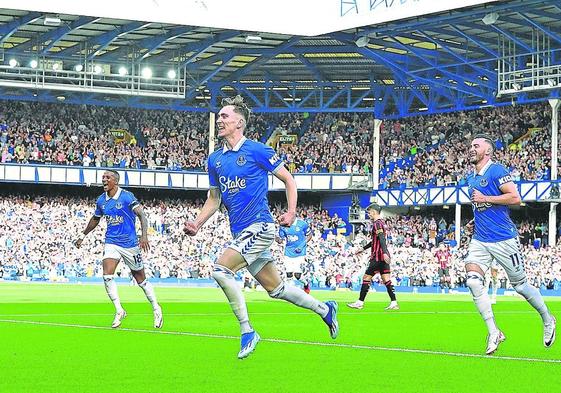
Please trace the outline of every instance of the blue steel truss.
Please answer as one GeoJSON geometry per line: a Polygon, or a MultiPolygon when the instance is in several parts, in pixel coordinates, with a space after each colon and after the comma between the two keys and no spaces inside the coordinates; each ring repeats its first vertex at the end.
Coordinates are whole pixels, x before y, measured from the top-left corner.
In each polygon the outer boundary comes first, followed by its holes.
{"type": "Polygon", "coordinates": [[[104,52],[111,43],[118,37],[130,32],[141,28],[147,26],[147,23],[135,21],[119,26],[112,30],[108,31],[85,42],[70,47],[61,51],[56,54],[57,58],[62,58],[70,56],[83,50],[87,50],[86,59],[91,60],[96,56],[104,52]]]}
{"type": "Polygon", "coordinates": [[[4,25],[0,26],[0,44],[3,44],[11,36],[22,26],[41,18],[43,14],[36,12],[32,12],[19,18],[17,18],[10,22],[4,25]]]}
{"type": "MultiPolygon", "coordinates": [[[[431,187],[421,187],[406,189],[388,189],[373,191],[372,196],[382,206],[416,206],[439,205],[467,204],[471,203],[467,186],[435,186],[431,187]]],[[[550,201],[550,194],[554,185],[561,186],[561,180],[554,181],[522,181],[516,182],[517,187],[523,202],[546,202],[550,201]]]]}
{"type": "MultiPolygon", "coordinates": [[[[150,56],[164,44],[169,41],[193,30],[193,27],[189,26],[178,26],[161,35],[154,37],[150,37],[142,39],[134,43],[134,47],[138,49],[140,52],[138,57],[142,60],[150,56]]],[[[120,58],[129,54],[132,48],[125,46],[104,54],[100,55],[100,61],[116,61],[120,58]]]]}
{"type": "Polygon", "coordinates": [[[179,65],[185,67],[195,59],[213,46],[219,43],[235,37],[241,33],[238,31],[224,31],[202,41],[194,41],[183,46],[175,50],[163,52],[155,56],[149,57],[149,61],[152,63],[159,63],[175,59],[179,59],[179,65]]]}
{"type": "Polygon", "coordinates": [[[18,52],[32,50],[35,45],[38,48],[35,52],[40,55],[44,55],[48,53],[50,49],[56,45],[65,35],[90,23],[97,21],[99,18],[83,16],[69,24],[65,24],[55,29],[40,35],[37,39],[33,38],[30,39],[26,42],[6,51],[6,53],[18,52]]]}
{"type": "MultiPolygon", "coordinates": [[[[167,26],[160,34],[138,39],[127,39],[128,43],[121,45],[119,38],[133,31],[141,33],[146,24],[142,22],[126,21],[112,29],[57,52],[57,44],[77,29],[96,22],[96,18],[80,17],[17,45],[5,44],[24,25],[33,22],[44,15],[32,12],[0,25],[0,43],[4,43],[5,54],[21,57],[40,56],[65,60],[64,64],[74,64],[77,60],[116,64],[125,59],[138,69],[139,63],[183,70],[187,86],[184,103],[152,99],[128,99],[138,106],[201,108],[200,92],[208,90],[210,97],[205,110],[214,109],[220,97],[239,93],[245,95],[258,112],[288,112],[292,111],[369,112],[380,118],[391,118],[504,104],[504,98],[497,98],[498,37],[510,41],[520,57],[536,51],[532,38],[532,31],[540,31],[551,40],[550,54],[554,65],[561,65],[561,29],[558,24],[559,0],[513,0],[406,20],[327,34],[321,37],[274,36],[276,44],[266,43],[246,46],[238,37],[247,34],[241,31],[223,30],[203,33],[200,28],[188,26],[167,26]],[[498,22],[487,26],[480,20],[489,12],[499,12],[498,22]],[[355,42],[366,35],[369,40],[368,46],[358,47],[355,42]],[[182,44],[174,45],[169,41],[182,37],[182,44]],[[311,45],[307,40],[322,41],[311,45]]],[[[559,96],[559,87],[539,94],[520,94],[514,98],[519,104],[559,96]]],[[[368,2],[364,4],[351,0],[340,0],[340,14],[367,12],[368,2]]],[[[100,97],[92,98],[90,91],[80,98],[78,94],[70,94],[67,102],[96,101],[113,103],[122,101],[100,97]]],[[[370,9],[392,6],[393,0],[370,0],[370,9]]],[[[0,97],[16,96],[22,93],[0,89],[0,97]]],[[[56,94],[24,95],[29,99],[40,97],[54,98],[56,94]]]]}

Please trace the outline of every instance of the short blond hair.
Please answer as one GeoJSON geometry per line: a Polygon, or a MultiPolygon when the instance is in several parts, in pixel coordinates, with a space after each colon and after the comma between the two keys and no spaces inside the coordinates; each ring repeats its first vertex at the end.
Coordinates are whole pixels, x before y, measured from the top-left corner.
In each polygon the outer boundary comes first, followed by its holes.
{"type": "Polygon", "coordinates": [[[234,107],[234,112],[242,116],[246,125],[249,123],[251,115],[251,110],[244,101],[243,96],[237,95],[234,97],[223,98],[221,102],[222,106],[226,106],[230,105],[234,107]]]}

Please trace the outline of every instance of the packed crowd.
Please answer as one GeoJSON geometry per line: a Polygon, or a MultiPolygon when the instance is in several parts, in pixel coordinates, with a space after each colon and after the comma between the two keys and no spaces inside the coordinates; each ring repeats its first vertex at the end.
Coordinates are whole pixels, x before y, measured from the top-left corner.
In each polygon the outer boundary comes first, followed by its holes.
{"type": "MultiPolygon", "coordinates": [[[[432,287],[440,287],[439,262],[435,253],[442,248],[450,252],[451,256],[447,265],[449,269],[451,288],[465,288],[465,268],[464,259],[467,253],[467,242],[456,248],[449,247],[454,228],[452,224],[447,224],[443,218],[438,220],[419,215],[390,217],[386,218],[389,233],[388,245],[392,258],[392,276],[397,286],[432,287]]],[[[330,233],[324,241],[317,236],[310,246],[311,273],[309,277],[314,286],[359,288],[367,261],[368,255],[354,256],[355,252],[369,240],[368,225],[363,232],[359,232],[353,241],[330,233]]],[[[543,230],[544,224],[524,222],[519,227],[530,227],[535,229],[526,243],[521,235],[523,255],[528,276],[532,284],[543,289],[561,289],[561,232],[555,247],[548,247],[543,230]]],[[[498,277],[502,289],[508,289],[510,285],[503,269],[498,268],[498,277]]],[[[374,282],[380,283],[381,277],[374,277],[374,282]]]]}
{"type": "Polygon", "coordinates": [[[30,163],[135,168],[204,169],[208,150],[208,114],[176,111],[141,110],[140,109],[9,101],[2,101],[0,108],[0,162],[30,163]]]}
{"type": "Polygon", "coordinates": [[[510,107],[501,107],[437,115],[414,117],[386,123],[383,135],[384,141],[381,151],[382,183],[383,188],[392,188],[401,186],[414,187],[422,185],[439,185],[464,184],[466,176],[471,169],[467,152],[472,137],[479,133],[486,133],[495,139],[495,160],[507,166],[515,179],[536,180],[549,178],[551,136],[549,131],[551,112],[549,106],[544,104],[510,107]]]}
{"type": "MultiPolygon", "coordinates": [[[[72,244],[77,235],[86,225],[94,210],[94,200],[89,198],[49,197],[31,197],[15,195],[0,197],[0,273],[3,278],[64,280],[87,277],[102,277],[101,259],[103,251],[104,222],[88,237],[80,250],[72,244]]],[[[144,258],[147,277],[184,279],[191,278],[209,278],[213,264],[231,238],[226,215],[222,211],[216,214],[195,237],[183,236],[183,223],[195,217],[202,206],[203,200],[142,200],[149,222],[149,235],[151,250],[144,258]]],[[[355,255],[368,240],[369,230],[368,224],[358,229],[355,238],[351,240],[338,231],[344,223],[340,217],[330,216],[326,210],[309,205],[301,208],[312,227],[313,237],[308,246],[309,263],[305,268],[307,278],[317,287],[355,286],[359,284],[367,262],[368,252],[355,255]]],[[[387,217],[388,241],[393,257],[392,266],[393,274],[398,285],[432,286],[438,283],[438,263],[434,254],[439,243],[447,244],[453,237],[454,226],[444,219],[414,215],[387,217]]],[[[547,287],[561,283],[561,247],[546,247],[544,224],[523,222],[521,226],[521,238],[530,275],[539,284],[547,287]]],[[[462,257],[465,251],[462,247],[453,252],[450,269],[453,286],[462,286],[464,277],[462,257]]],[[[275,260],[283,272],[282,258],[283,247],[275,242],[272,247],[275,260]]],[[[121,263],[117,275],[128,278],[128,268],[121,263]]],[[[273,214],[279,214],[282,208],[278,205],[272,207],[273,214]]]]}
{"type": "MultiPolygon", "coordinates": [[[[4,274],[14,272],[23,277],[31,277],[34,271],[48,271],[50,279],[77,277],[100,277],[103,248],[104,221],[87,239],[83,247],[79,249],[72,244],[77,235],[86,225],[93,212],[95,204],[94,199],[83,198],[10,196],[0,198],[0,261],[4,274]]],[[[213,264],[221,251],[231,238],[227,218],[223,212],[217,213],[195,237],[183,236],[183,222],[195,218],[202,206],[203,200],[188,201],[167,199],[142,201],[149,221],[149,232],[152,251],[145,258],[147,276],[161,278],[209,278],[213,264]]],[[[341,218],[328,216],[327,211],[309,206],[304,208],[313,228],[320,233],[340,227],[341,218]]],[[[278,206],[272,208],[276,215],[281,211],[278,206]]]]}
{"type": "MultiPolygon", "coordinates": [[[[181,170],[205,170],[209,146],[208,113],[187,112],[3,101],[0,110],[0,162],[34,163],[181,170]],[[122,131],[120,140],[114,136],[122,131]]],[[[550,175],[550,109],[545,103],[525,106],[502,107],[435,115],[419,116],[384,122],[380,149],[381,187],[388,188],[434,185],[463,184],[470,168],[466,147],[472,136],[483,131],[496,139],[496,160],[506,164],[515,179],[547,179],[550,175]]],[[[285,114],[254,114],[246,132],[248,137],[266,142],[269,136],[291,134],[298,135],[297,143],[277,144],[277,150],[292,173],[341,173],[370,174],[372,170],[372,131],[375,123],[372,114],[344,113],[305,114],[289,113],[285,114]]]]}
{"type": "Polygon", "coordinates": [[[345,113],[333,114],[317,114],[297,145],[281,147],[279,152],[287,164],[288,168],[291,172],[322,173],[344,173],[367,174],[371,173],[372,157],[372,133],[374,120],[372,116],[345,113]]]}

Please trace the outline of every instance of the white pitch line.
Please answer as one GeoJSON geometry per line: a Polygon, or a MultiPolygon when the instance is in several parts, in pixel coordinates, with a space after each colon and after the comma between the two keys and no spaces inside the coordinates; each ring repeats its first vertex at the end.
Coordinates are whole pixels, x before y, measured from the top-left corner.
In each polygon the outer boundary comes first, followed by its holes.
{"type": "MultiPolygon", "coordinates": [[[[352,316],[369,315],[456,315],[466,315],[475,314],[479,315],[478,311],[413,311],[409,312],[405,311],[353,311],[343,312],[339,311],[338,315],[352,316]]],[[[43,317],[66,316],[113,316],[115,313],[46,313],[44,314],[0,314],[0,317],[29,317],[38,316],[43,317]]],[[[206,313],[168,313],[164,312],[164,316],[215,316],[232,315],[232,312],[206,313]]],[[[305,312],[250,312],[251,315],[304,315],[315,316],[315,313],[305,312]]],[[[498,315],[511,314],[515,315],[530,314],[534,314],[536,311],[501,311],[494,313],[498,315]]],[[[130,316],[136,316],[153,315],[152,313],[131,313],[130,316]]]]}
{"type": "MultiPolygon", "coordinates": [[[[455,352],[426,350],[420,349],[388,347],[373,346],[354,344],[319,342],[268,338],[262,338],[261,341],[274,343],[304,345],[310,346],[339,348],[408,353],[445,356],[454,357],[464,357],[494,360],[504,360],[537,363],[552,363],[561,364],[561,359],[545,359],[524,357],[504,356],[490,356],[478,354],[455,352]]],[[[219,339],[239,340],[239,336],[224,335],[203,333],[168,331],[128,328],[113,329],[109,327],[90,325],[70,324],[20,320],[0,319],[0,323],[25,324],[59,327],[78,328],[119,332],[117,331],[155,334],[196,337],[219,339]]]]}

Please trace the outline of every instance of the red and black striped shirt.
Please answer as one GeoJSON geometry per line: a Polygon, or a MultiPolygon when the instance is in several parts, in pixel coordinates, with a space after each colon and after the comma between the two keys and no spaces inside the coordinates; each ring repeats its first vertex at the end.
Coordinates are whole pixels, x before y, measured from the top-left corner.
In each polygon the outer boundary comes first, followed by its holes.
{"type": "Polygon", "coordinates": [[[448,268],[449,262],[451,255],[449,251],[447,250],[437,250],[435,254],[436,257],[440,265],[441,270],[442,269],[446,269],[448,268]]]}
{"type": "Polygon", "coordinates": [[[380,240],[380,236],[383,236],[385,241],[386,230],[384,221],[381,219],[377,219],[373,224],[372,230],[371,253],[370,259],[377,261],[383,261],[384,259],[383,254],[384,256],[384,251],[380,240]]]}

